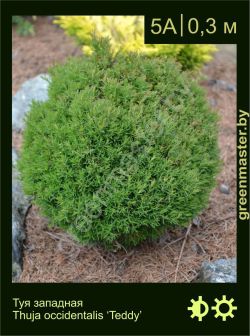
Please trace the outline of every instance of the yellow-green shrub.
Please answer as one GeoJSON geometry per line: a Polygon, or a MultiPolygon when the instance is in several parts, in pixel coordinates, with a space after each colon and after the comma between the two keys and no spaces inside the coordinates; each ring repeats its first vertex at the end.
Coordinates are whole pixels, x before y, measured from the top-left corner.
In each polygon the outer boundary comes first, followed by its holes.
{"type": "Polygon", "coordinates": [[[167,55],[175,57],[182,65],[184,69],[195,69],[199,68],[205,63],[211,60],[213,53],[216,49],[214,45],[204,44],[157,44],[144,44],[144,16],[58,16],[54,22],[64,29],[68,35],[75,37],[80,45],[83,45],[83,51],[85,54],[89,54],[93,51],[92,38],[94,33],[98,37],[108,37],[113,51],[115,53],[119,51],[126,52],[139,52],[151,56],[167,55]]]}

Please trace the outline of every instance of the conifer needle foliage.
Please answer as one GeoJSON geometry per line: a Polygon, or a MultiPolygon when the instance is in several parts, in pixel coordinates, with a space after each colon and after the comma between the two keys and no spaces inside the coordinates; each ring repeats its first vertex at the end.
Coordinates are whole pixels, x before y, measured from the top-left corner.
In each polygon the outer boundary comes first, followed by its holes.
{"type": "Polygon", "coordinates": [[[94,41],[95,53],[90,57],[71,59],[65,64],[54,67],[50,72],[49,100],[45,102],[33,102],[30,112],[27,117],[22,154],[19,163],[25,193],[34,196],[34,201],[50,219],[51,224],[61,227],[74,235],[81,242],[99,242],[109,247],[115,244],[135,245],[147,238],[155,238],[166,229],[177,225],[184,226],[207,205],[209,194],[214,184],[219,165],[217,139],[217,116],[208,106],[202,89],[186,75],[182,73],[174,61],[164,58],[151,59],[135,54],[126,55],[119,53],[115,56],[111,53],[108,40],[94,41]]]}
{"type": "Polygon", "coordinates": [[[217,50],[215,46],[210,44],[144,44],[144,16],[57,16],[54,22],[64,29],[67,34],[74,37],[82,47],[84,54],[91,54],[94,48],[93,43],[93,32],[98,38],[105,37],[110,39],[111,49],[115,52],[120,51],[125,53],[132,52],[138,52],[151,57],[164,55],[175,58],[182,66],[183,69],[193,70],[197,70],[205,63],[209,62],[212,58],[213,53],[217,50]]]}

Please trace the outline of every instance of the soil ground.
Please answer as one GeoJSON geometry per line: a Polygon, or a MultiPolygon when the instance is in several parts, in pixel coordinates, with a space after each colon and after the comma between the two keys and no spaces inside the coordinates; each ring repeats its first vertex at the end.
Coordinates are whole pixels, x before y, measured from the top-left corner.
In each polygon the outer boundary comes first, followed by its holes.
{"type": "MultiPolygon", "coordinates": [[[[209,101],[218,112],[220,116],[219,142],[223,166],[220,174],[217,179],[217,186],[211,194],[209,205],[199,217],[200,225],[190,225],[187,236],[187,229],[171,230],[154,242],[146,242],[135,248],[129,250],[107,251],[97,246],[83,246],[76,243],[68,234],[57,228],[48,228],[46,219],[39,214],[39,209],[33,205],[26,218],[26,239],[24,245],[23,272],[19,282],[165,282],[192,282],[196,277],[203,261],[210,261],[222,258],[236,257],[236,125],[236,93],[227,89],[225,85],[215,84],[214,80],[224,81],[223,83],[235,85],[236,81],[236,47],[232,45],[219,45],[213,61],[206,65],[202,71],[205,76],[201,84],[206,90],[209,101]],[[224,194],[219,190],[222,183],[227,185],[230,190],[229,194],[224,194]]],[[[62,62],[69,56],[81,54],[81,50],[76,45],[74,41],[65,35],[63,31],[54,25],[49,17],[38,17],[35,23],[36,36],[26,37],[19,37],[13,28],[13,95],[24,81],[46,71],[54,63],[62,62]]],[[[13,146],[19,149],[21,145],[21,135],[13,134],[13,146]]]]}

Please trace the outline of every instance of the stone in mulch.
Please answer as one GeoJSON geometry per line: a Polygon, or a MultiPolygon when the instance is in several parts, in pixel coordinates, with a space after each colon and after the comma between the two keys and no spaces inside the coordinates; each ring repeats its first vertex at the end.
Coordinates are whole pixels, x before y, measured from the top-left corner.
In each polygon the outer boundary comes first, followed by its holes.
{"type": "Polygon", "coordinates": [[[196,282],[209,283],[237,283],[236,260],[237,259],[233,258],[231,259],[220,259],[213,262],[203,262],[198,278],[196,282]]]}
{"type": "MultiPolygon", "coordinates": [[[[19,173],[16,166],[18,155],[14,147],[12,150],[12,279],[14,282],[18,281],[22,271],[22,264],[23,242],[25,238],[24,222],[26,215],[31,203],[31,199],[24,195],[21,186],[19,173]]],[[[12,100],[12,130],[15,132],[22,132],[24,128],[25,116],[29,110],[32,101],[46,101],[48,98],[48,89],[50,77],[45,74],[41,74],[25,82],[21,87],[12,100]]]]}
{"type": "Polygon", "coordinates": [[[45,74],[41,74],[31,79],[26,81],[12,99],[12,130],[17,132],[21,132],[24,127],[24,118],[28,111],[29,111],[32,100],[39,101],[46,101],[48,98],[48,91],[49,81],[50,77],[45,74]]]}
{"type": "Polygon", "coordinates": [[[220,192],[224,194],[230,194],[230,189],[228,185],[222,183],[221,185],[220,183],[220,192]]]}
{"type": "Polygon", "coordinates": [[[25,217],[28,210],[30,206],[30,199],[23,194],[21,185],[19,179],[19,174],[16,167],[16,163],[18,158],[16,151],[12,148],[12,278],[13,282],[18,281],[22,271],[22,256],[23,242],[25,238],[24,223],[25,217]]]}
{"type": "Polygon", "coordinates": [[[227,91],[234,92],[238,91],[236,89],[236,85],[231,83],[227,83],[226,81],[222,80],[215,79],[211,79],[207,81],[208,85],[213,86],[219,87],[217,88],[227,91]]]}

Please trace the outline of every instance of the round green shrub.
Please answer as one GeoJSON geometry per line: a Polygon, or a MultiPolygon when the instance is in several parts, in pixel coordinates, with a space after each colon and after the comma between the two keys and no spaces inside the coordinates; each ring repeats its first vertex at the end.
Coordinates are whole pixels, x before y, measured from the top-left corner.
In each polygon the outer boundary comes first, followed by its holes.
{"type": "Polygon", "coordinates": [[[71,233],[81,242],[99,242],[111,247],[116,244],[134,245],[147,238],[155,238],[166,229],[178,225],[184,226],[207,205],[209,194],[214,184],[219,165],[217,138],[217,115],[209,108],[203,91],[187,74],[183,74],[174,61],[164,58],[151,59],[135,54],[112,56],[107,40],[95,42],[95,53],[90,57],[71,59],[65,64],[54,67],[50,72],[49,100],[45,102],[33,102],[30,112],[27,117],[22,154],[20,159],[19,166],[25,192],[34,197],[34,201],[51,220],[51,225],[59,226],[71,233]]]}

